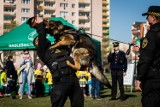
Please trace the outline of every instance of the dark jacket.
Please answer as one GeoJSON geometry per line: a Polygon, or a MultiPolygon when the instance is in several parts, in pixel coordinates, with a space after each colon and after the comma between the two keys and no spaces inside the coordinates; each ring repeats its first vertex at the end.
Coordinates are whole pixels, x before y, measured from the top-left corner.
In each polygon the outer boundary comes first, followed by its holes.
{"type": "Polygon", "coordinates": [[[141,86],[143,91],[142,95],[146,95],[153,89],[159,89],[160,87],[160,65],[159,67],[160,61],[160,29],[160,23],[157,23],[151,26],[149,31],[147,32],[146,37],[142,39],[141,44],[139,60],[137,67],[137,80],[141,81],[141,86]]]}
{"type": "Polygon", "coordinates": [[[14,65],[12,61],[7,61],[5,64],[5,68],[7,71],[7,78],[11,78],[9,77],[12,76],[12,79],[16,80],[17,78],[17,73],[15,69],[14,65]]]}
{"type": "MultiPolygon", "coordinates": [[[[160,83],[160,65],[159,67],[160,61],[160,23],[157,23],[151,26],[149,31],[147,32],[146,37],[142,39],[141,44],[139,60],[137,67],[137,80],[142,81],[142,83],[146,82],[148,80],[159,81],[160,83]]],[[[156,84],[155,86],[157,86],[156,84]]],[[[160,88],[160,85],[159,86],[160,88]]]]}
{"type": "Polygon", "coordinates": [[[37,53],[41,60],[47,65],[50,70],[52,74],[52,76],[54,79],[59,78],[64,75],[70,74],[74,74],[75,73],[73,69],[67,66],[66,61],[67,60],[69,60],[73,65],[74,63],[73,58],[69,56],[69,51],[66,46],[62,47],[64,46],[54,49],[50,49],[51,45],[52,46],[50,42],[46,37],[46,31],[45,27],[42,22],[41,24],[39,24],[36,28],[38,34],[39,34],[38,38],[38,42],[37,53]]]}
{"type": "Polygon", "coordinates": [[[116,53],[110,53],[108,57],[108,61],[110,64],[111,71],[112,70],[118,70],[126,72],[127,68],[127,60],[124,52],[123,51],[119,51],[116,55],[116,53]]]}

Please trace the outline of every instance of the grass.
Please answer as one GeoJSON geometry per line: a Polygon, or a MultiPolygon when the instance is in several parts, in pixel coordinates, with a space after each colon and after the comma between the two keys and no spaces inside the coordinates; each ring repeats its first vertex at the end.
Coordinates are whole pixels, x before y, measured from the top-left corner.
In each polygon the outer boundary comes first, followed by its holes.
{"type": "MultiPolygon", "coordinates": [[[[141,103],[140,101],[141,97],[141,93],[139,92],[134,92],[130,93],[130,90],[125,91],[125,92],[127,99],[124,101],[123,102],[119,100],[112,101],[108,100],[110,99],[110,90],[108,89],[103,89],[101,92],[101,94],[102,100],[98,100],[94,99],[94,100],[89,97],[87,97],[85,98],[85,102],[84,107],[141,107],[141,103]]],[[[0,107],[51,107],[50,101],[50,97],[48,96],[36,98],[34,98],[31,100],[26,97],[28,96],[25,96],[24,99],[20,100],[18,98],[16,99],[11,99],[11,97],[8,97],[0,98],[0,107]]],[[[70,103],[69,98],[66,102],[64,107],[70,107],[70,103]]]]}
{"type": "MultiPolygon", "coordinates": [[[[140,103],[141,97],[141,92],[139,92],[133,91],[131,94],[130,89],[129,87],[127,88],[125,88],[125,90],[126,100],[122,102],[123,101],[118,100],[112,101],[109,100],[111,96],[110,97],[111,90],[109,89],[103,88],[105,89],[101,90],[101,94],[102,100],[98,100],[94,99],[94,100],[87,96],[85,99],[84,107],[141,107],[141,101],[140,103]]],[[[24,99],[20,100],[19,100],[17,95],[17,99],[11,99],[11,97],[8,97],[0,98],[0,107],[51,107],[50,97],[48,96],[36,98],[34,98],[31,100],[26,97],[28,96],[24,96],[24,99]]],[[[64,106],[65,107],[70,107],[70,102],[68,98],[64,106]]],[[[119,96],[119,92],[118,90],[118,95],[116,96],[119,96]]]]}

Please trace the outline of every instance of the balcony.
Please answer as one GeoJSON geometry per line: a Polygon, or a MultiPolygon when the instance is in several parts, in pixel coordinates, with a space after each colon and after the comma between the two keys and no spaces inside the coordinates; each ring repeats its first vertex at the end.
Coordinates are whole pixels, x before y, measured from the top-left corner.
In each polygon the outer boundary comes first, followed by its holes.
{"type": "Polygon", "coordinates": [[[48,18],[52,17],[51,16],[50,14],[46,14],[44,15],[43,16],[43,17],[48,18]]]}
{"type": "Polygon", "coordinates": [[[102,15],[103,16],[107,18],[108,17],[110,16],[108,14],[103,12],[102,15]]]}
{"type": "Polygon", "coordinates": [[[53,2],[54,4],[55,0],[45,0],[45,2],[53,2]]]}
{"type": "Polygon", "coordinates": [[[55,6],[51,7],[52,6],[44,6],[45,11],[46,10],[50,10],[55,11],[55,6]]]}
{"type": "Polygon", "coordinates": [[[16,12],[12,12],[6,11],[5,10],[4,15],[12,16],[16,16],[16,12]]]}
{"type": "Polygon", "coordinates": [[[45,0],[37,0],[35,1],[43,2],[45,0]]]}
{"type": "Polygon", "coordinates": [[[9,7],[16,8],[16,5],[14,1],[14,3],[6,2],[4,3],[4,7],[9,7]]]}
{"type": "Polygon", "coordinates": [[[4,24],[10,24],[11,22],[11,20],[4,20],[4,24]]]}
{"type": "Polygon", "coordinates": [[[103,30],[102,33],[104,34],[108,34],[110,32],[107,30],[103,30]]]}
{"type": "Polygon", "coordinates": [[[102,27],[109,28],[109,25],[107,24],[103,24],[102,27]]]}
{"type": "Polygon", "coordinates": [[[106,0],[102,0],[102,4],[108,5],[108,2],[106,0]]]}
{"type": "Polygon", "coordinates": [[[43,6],[37,6],[36,9],[40,11],[43,11],[43,6]]]}
{"type": "Polygon", "coordinates": [[[102,21],[105,22],[107,22],[108,24],[109,20],[110,19],[104,19],[103,17],[102,21]]]}
{"type": "Polygon", "coordinates": [[[79,3],[84,4],[89,4],[87,5],[91,4],[90,0],[79,0],[79,3]]]}
{"type": "Polygon", "coordinates": [[[79,28],[90,28],[90,26],[91,28],[90,23],[86,23],[84,24],[79,24],[79,28]]]}
{"type": "Polygon", "coordinates": [[[107,6],[103,6],[102,9],[103,10],[107,11],[105,12],[109,11],[109,7],[107,6]]]}
{"type": "Polygon", "coordinates": [[[91,8],[89,7],[85,7],[87,8],[79,8],[79,11],[82,12],[90,12],[91,10],[91,8]]]}
{"type": "Polygon", "coordinates": [[[79,20],[83,20],[88,21],[89,20],[87,16],[79,16],[79,20]]]}

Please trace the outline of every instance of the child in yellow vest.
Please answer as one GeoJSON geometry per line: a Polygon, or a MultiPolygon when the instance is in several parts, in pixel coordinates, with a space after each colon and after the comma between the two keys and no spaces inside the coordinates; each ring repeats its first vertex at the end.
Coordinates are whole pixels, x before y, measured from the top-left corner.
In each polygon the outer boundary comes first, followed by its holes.
{"type": "Polygon", "coordinates": [[[7,95],[6,90],[7,92],[7,77],[5,69],[1,72],[1,77],[2,91],[2,95],[5,96],[7,95]]]}
{"type": "Polygon", "coordinates": [[[49,94],[51,94],[53,87],[52,78],[52,76],[49,70],[48,73],[46,75],[46,82],[48,83],[49,89],[49,94]]]}
{"type": "Polygon", "coordinates": [[[79,79],[79,83],[81,88],[83,92],[84,97],[88,96],[86,94],[86,87],[88,78],[87,71],[77,71],[76,74],[79,79]]]}
{"type": "Polygon", "coordinates": [[[39,63],[37,64],[37,68],[34,73],[36,79],[35,82],[35,89],[36,97],[44,96],[44,90],[43,77],[42,65],[39,63]]]}

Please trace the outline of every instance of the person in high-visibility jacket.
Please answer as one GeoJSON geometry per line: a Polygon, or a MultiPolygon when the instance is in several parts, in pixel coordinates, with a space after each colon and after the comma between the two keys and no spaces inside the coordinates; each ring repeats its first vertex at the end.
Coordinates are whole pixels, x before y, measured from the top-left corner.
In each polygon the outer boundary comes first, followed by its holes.
{"type": "Polygon", "coordinates": [[[49,88],[49,94],[51,94],[53,87],[52,78],[52,76],[49,70],[46,75],[46,78],[45,79],[48,84],[49,88]]]}
{"type": "Polygon", "coordinates": [[[84,97],[88,96],[86,94],[86,88],[88,77],[88,72],[86,71],[77,71],[76,74],[79,79],[79,83],[81,88],[83,92],[84,97]]]}

